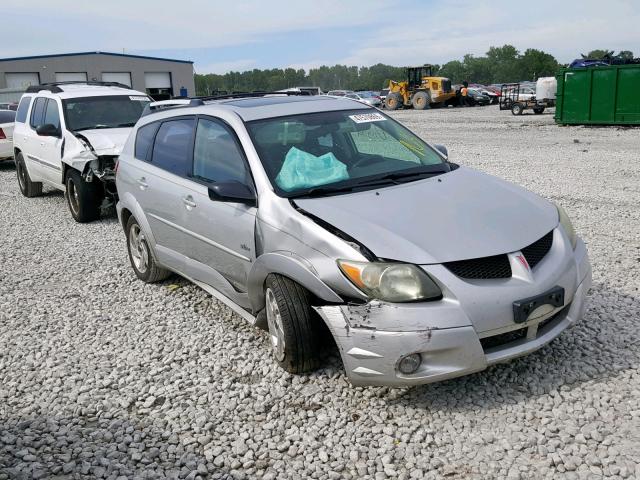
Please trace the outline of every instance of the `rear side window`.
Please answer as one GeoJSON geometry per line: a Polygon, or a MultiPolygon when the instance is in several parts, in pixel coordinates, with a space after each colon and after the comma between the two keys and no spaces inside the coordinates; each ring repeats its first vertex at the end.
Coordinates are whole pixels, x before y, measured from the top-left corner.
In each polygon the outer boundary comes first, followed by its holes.
{"type": "Polygon", "coordinates": [[[7,110],[0,110],[0,124],[11,123],[15,122],[16,113],[15,111],[7,110]]]}
{"type": "Polygon", "coordinates": [[[26,122],[28,110],[31,102],[32,98],[31,96],[26,96],[21,99],[17,110],[16,115],[15,121],[21,123],[26,122]]]}
{"type": "Polygon", "coordinates": [[[248,176],[243,154],[233,135],[225,125],[215,121],[201,119],[198,123],[195,140],[193,164],[193,176],[211,182],[220,182],[237,181],[246,185],[248,176]]]}
{"type": "Polygon", "coordinates": [[[192,155],[191,150],[194,125],[194,119],[180,119],[164,122],[162,123],[155,138],[152,157],[152,163],[158,167],[180,176],[185,176],[189,173],[192,155]]]}
{"type": "Polygon", "coordinates": [[[60,128],[60,121],[59,108],[55,100],[49,99],[47,103],[44,116],[43,125],[50,124],[54,125],[56,128],[60,128]]]}
{"type": "Polygon", "coordinates": [[[138,129],[136,136],[135,147],[135,152],[134,154],[137,159],[144,160],[148,160],[155,133],[158,127],[158,123],[152,123],[138,129]]]}
{"type": "Polygon", "coordinates": [[[32,109],[30,123],[31,127],[36,128],[41,125],[43,125],[42,120],[43,120],[44,112],[47,101],[47,99],[40,97],[35,100],[35,103],[32,109]]]}

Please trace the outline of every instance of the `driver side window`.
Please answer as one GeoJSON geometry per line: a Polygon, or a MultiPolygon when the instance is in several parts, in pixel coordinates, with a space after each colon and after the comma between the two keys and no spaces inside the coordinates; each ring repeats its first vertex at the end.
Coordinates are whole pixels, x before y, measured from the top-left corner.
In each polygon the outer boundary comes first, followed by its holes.
{"type": "Polygon", "coordinates": [[[246,185],[249,181],[249,176],[243,152],[234,135],[227,126],[218,121],[207,119],[199,119],[195,137],[193,164],[193,176],[211,183],[236,181],[246,185]]]}

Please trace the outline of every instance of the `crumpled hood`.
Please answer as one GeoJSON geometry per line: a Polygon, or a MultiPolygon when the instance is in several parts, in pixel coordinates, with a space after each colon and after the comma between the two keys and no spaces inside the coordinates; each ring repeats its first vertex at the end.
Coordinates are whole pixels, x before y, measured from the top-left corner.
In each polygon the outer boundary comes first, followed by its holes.
{"type": "Polygon", "coordinates": [[[97,155],[120,155],[126,141],[132,129],[127,127],[126,128],[82,130],[76,133],[80,136],[85,137],[90,143],[97,155]]]}
{"type": "Polygon", "coordinates": [[[482,257],[517,251],[539,239],[558,225],[558,212],[553,204],[518,186],[472,169],[461,167],[449,173],[419,181],[361,192],[321,198],[296,199],[295,203],[304,210],[343,231],[370,249],[377,257],[419,264],[428,264],[482,257]]]}

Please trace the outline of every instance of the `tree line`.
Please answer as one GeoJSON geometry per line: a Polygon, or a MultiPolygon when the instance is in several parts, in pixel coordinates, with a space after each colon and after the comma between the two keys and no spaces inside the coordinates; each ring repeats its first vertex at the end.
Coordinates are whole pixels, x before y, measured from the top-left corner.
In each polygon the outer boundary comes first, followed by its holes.
{"type": "MultiPolygon", "coordinates": [[[[195,80],[197,95],[207,95],[219,92],[242,92],[259,90],[272,91],[299,86],[319,86],[325,91],[337,89],[362,90],[379,90],[387,86],[390,79],[399,81],[405,79],[405,68],[380,63],[369,67],[363,67],[339,65],[312,68],[307,72],[303,69],[255,69],[242,72],[230,72],[223,74],[195,74],[195,80]]],[[[433,74],[450,78],[453,83],[460,83],[465,80],[471,83],[490,84],[534,80],[543,76],[553,76],[562,65],[552,55],[538,49],[528,49],[521,53],[512,45],[505,45],[501,47],[490,47],[484,56],[465,55],[462,60],[453,60],[441,65],[433,65],[433,74]]],[[[594,50],[581,57],[588,58],[599,58],[614,56],[614,52],[607,50],[594,50]]],[[[633,53],[629,51],[620,51],[617,56],[621,58],[633,58],[633,53]]]]}

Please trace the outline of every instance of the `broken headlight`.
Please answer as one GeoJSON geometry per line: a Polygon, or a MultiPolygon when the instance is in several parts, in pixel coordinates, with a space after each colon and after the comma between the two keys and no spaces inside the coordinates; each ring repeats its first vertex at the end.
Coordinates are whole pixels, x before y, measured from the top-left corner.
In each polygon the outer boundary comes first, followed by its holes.
{"type": "Polygon", "coordinates": [[[560,205],[556,204],[559,216],[559,222],[562,226],[570,241],[573,249],[575,249],[577,242],[577,235],[574,229],[571,221],[566,211],[560,205]]]}
{"type": "Polygon", "coordinates": [[[338,266],[345,276],[368,297],[390,302],[405,302],[440,299],[443,293],[433,280],[421,269],[415,265],[399,263],[365,262],[338,260],[338,266]]]}

